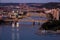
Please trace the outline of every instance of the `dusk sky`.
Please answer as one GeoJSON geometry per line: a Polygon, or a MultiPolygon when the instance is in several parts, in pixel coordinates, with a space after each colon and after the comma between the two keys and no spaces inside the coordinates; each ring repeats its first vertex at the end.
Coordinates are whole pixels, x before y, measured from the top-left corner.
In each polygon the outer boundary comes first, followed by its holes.
{"type": "Polygon", "coordinates": [[[60,0],[0,0],[0,3],[41,3],[52,2],[60,2],[60,0]]]}

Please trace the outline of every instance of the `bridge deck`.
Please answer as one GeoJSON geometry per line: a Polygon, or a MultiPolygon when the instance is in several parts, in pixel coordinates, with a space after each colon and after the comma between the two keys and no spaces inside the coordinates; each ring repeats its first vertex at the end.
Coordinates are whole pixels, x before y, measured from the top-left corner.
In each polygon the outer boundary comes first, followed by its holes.
{"type": "Polygon", "coordinates": [[[29,20],[25,19],[27,20],[21,19],[6,19],[3,21],[14,21],[25,22],[47,22],[49,20],[29,20]]]}

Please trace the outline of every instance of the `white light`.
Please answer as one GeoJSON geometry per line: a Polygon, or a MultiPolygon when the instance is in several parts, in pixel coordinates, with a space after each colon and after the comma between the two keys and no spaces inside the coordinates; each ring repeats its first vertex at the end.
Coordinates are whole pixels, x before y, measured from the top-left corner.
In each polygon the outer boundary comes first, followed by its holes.
{"type": "Polygon", "coordinates": [[[15,24],[13,22],[12,25],[13,29],[15,26],[15,24]]]}
{"type": "Polygon", "coordinates": [[[19,27],[19,23],[17,21],[16,26],[17,27],[19,27]]]}

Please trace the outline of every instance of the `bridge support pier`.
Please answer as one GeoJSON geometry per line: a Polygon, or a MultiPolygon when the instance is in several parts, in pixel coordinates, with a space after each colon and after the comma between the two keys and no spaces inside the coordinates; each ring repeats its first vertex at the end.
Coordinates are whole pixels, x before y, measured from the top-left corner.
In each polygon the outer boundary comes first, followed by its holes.
{"type": "Polygon", "coordinates": [[[33,25],[35,25],[35,22],[33,22],[33,25]]]}
{"type": "Polygon", "coordinates": [[[40,22],[38,22],[38,25],[40,25],[40,22]]]}

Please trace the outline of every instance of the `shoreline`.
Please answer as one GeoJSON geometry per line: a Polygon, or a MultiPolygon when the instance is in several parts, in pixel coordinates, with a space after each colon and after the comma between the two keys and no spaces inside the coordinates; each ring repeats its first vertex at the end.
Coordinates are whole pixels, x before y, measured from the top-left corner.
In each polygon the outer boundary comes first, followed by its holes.
{"type": "Polygon", "coordinates": [[[55,31],[51,30],[39,30],[38,29],[37,34],[60,34],[60,30],[55,31]]]}

